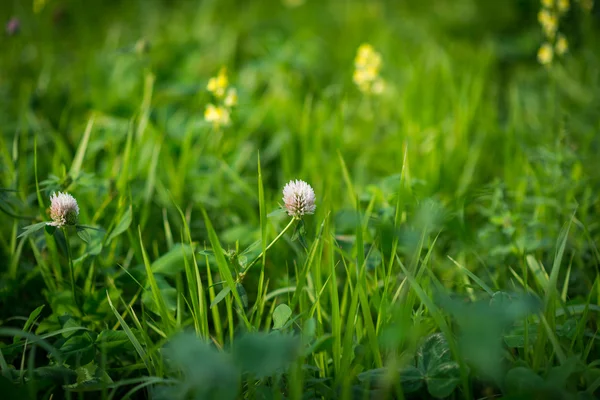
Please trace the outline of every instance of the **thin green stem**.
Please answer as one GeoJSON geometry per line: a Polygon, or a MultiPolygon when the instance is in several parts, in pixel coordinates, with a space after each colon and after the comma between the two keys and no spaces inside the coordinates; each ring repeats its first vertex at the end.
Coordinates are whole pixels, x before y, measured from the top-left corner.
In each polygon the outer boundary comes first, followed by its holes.
{"type": "Polygon", "coordinates": [[[74,269],[71,249],[68,235],[66,227],[63,227],[63,233],[65,237],[65,241],[66,245],[68,262],[69,262],[70,275],[71,287],[73,298],[74,303],[76,308],[79,309],[76,296],[75,285],[74,269]]]}
{"type": "Polygon", "coordinates": [[[292,218],[288,224],[272,242],[266,247],[264,251],[259,254],[244,270],[240,275],[240,279],[243,279],[246,274],[252,266],[258,262],[263,256],[286,232],[293,224],[297,219],[296,218],[292,218]]]}

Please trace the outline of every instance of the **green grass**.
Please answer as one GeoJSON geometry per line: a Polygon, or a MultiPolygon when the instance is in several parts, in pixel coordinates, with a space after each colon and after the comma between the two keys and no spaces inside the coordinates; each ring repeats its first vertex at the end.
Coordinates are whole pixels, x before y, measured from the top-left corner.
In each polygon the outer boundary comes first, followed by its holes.
{"type": "Polygon", "coordinates": [[[535,58],[544,37],[537,20],[539,1],[310,1],[293,8],[280,1],[87,2],[47,0],[37,13],[29,2],[9,1],[0,6],[0,22],[18,16],[21,30],[0,40],[0,388],[7,398],[24,399],[261,399],[594,398],[600,395],[600,350],[598,339],[600,240],[599,110],[600,105],[598,5],[588,13],[574,0],[559,27],[569,41],[569,53],[542,67],[535,58]],[[352,81],[354,57],[361,43],[370,43],[381,55],[386,90],[380,95],[362,94],[352,81]],[[218,127],[204,120],[205,105],[216,102],[205,86],[223,65],[239,97],[228,126],[218,127]],[[283,185],[296,178],[312,184],[317,198],[316,213],[295,221],[280,210],[283,185]],[[52,191],[69,191],[80,204],[79,227],[45,228],[52,191]]]}

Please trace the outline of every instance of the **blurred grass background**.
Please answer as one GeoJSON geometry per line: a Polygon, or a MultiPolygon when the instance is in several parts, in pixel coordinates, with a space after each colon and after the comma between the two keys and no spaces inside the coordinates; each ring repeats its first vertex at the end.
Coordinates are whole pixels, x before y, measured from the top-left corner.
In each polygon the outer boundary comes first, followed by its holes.
{"type": "MultiPolygon", "coordinates": [[[[65,328],[57,318],[70,313],[80,326],[98,332],[117,322],[105,298],[107,288],[117,309],[119,297],[152,320],[152,295],[143,300],[133,276],[147,287],[142,247],[153,262],[188,240],[211,247],[210,232],[200,210],[205,209],[225,250],[243,249],[261,238],[262,227],[271,240],[288,223],[278,218],[261,221],[259,203],[269,213],[280,203],[283,184],[297,178],[310,182],[317,194],[317,214],[306,219],[308,236],[319,250],[323,266],[317,269],[298,242],[285,239],[268,254],[263,276],[257,269],[243,282],[250,303],[274,308],[279,302],[260,297],[264,278],[269,281],[269,291],[306,284],[314,291],[309,299],[297,293],[287,299],[303,322],[310,307],[322,300],[325,315],[335,307],[331,286],[340,291],[342,318],[351,313],[354,285],[362,284],[370,302],[359,306],[372,312],[378,330],[395,319],[390,299],[400,292],[416,333],[411,353],[420,337],[443,328],[427,306],[398,288],[401,278],[412,275],[394,263],[396,251],[407,266],[417,259],[438,278],[411,270],[432,300],[436,279],[447,290],[475,301],[477,286],[455,263],[466,267],[495,291],[531,291],[543,296],[548,286],[533,280],[561,259],[560,300],[553,307],[598,304],[600,181],[598,4],[588,11],[581,1],[572,1],[558,28],[570,42],[567,54],[544,66],[535,57],[545,38],[537,18],[542,3],[536,0],[486,1],[469,0],[387,1],[126,1],[8,0],[0,6],[0,22],[18,18],[19,32],[6,31],[0,42],[0,181],[4,222],[0,228],[1,300],[0,320],[29,315],[38,305],[49,304],[37,334],[65,328]],[[76,272],[85,302],[81,311],[64,304],[69,286],[61,241],[46,234],[17,240],[23,225],[44,220],[51,191],[69,191],[80,201],[80,222],[114,232],[121,221],[133,215],[125,230],[114,240],[93,232],[90,243],[76,247],[76,272]],[[218,129],[204,120],[204,108],[212,99],[205,86],[223,65],[240,97],[228,127],[218,129]],[[380,96],[364,96],[352,83],[353,61],[360,44],[370,43],[382,54],[386,91],[380,96]],[[564,256],[557,257],[557,240],[567,222],[571,223],[564,256]],[[366,254],[369,271],[353,280],[352,270],[366,254]],[[259,154],[265,199],[262,203],[257,187],[259,154]],[[317,235],[322,224],[331,238],[317,235]],[[357,230],[356,211],[360,211],[361,229],[357,230]],[[315,287],[328,289],[321,299],[315,287]],[[416,317],[428,309],[425,323],[416,317]],[[36,167],[41,191],[36,192],[36,167]]],[[[182,258],[159,283],[178,323],[171,328],[164,315],[152,323],[162,333],[174,333],[189,324],[182,258]]],[[[376,339],[359,321],[354,342],[368,336],[369,356],[345,359],[334,350],[314,362],[328,376],[347,375],[348,382],[361,371],[343,369],[347,360],[365,370],[379,366],[376,339]],[[335,369],[323,368],[331,355],[335,369]]],[[[596,316],[587,316],[573,340],[572,353],[599,354],[595,345],[596,316]]],[[[552,365],[556,347],[547,343],[517,355],[537,373],[552,365]]],[[[223,326],[233,325],[233,301],[229,298],[221,313],[202,316],[213,333],[217,318],[223,317],[223,326]]],[[[329,317],[319,318],[318,335],[349,329],[345,321],[334,323],[329,317]]],[[[221,281],[214,262],[199,255],[195,263],[212,265],[215,278],[201,265],[202,279],[221,281]]],[[[164,338],[151,329],[144,345],[155,351],[164,338]]],[[[268,329],[272,320],[260,312],[252,322],[268,329]]],[[[112,379],[132,373],[112,372],[112,379]]],[[[464,378],[461,395],[469,395],[464,378]]],[[[549,319],[553,332],[560,323],[549,319]]],[[[226,344],[221,331],[216,342],[226,344]]]]}

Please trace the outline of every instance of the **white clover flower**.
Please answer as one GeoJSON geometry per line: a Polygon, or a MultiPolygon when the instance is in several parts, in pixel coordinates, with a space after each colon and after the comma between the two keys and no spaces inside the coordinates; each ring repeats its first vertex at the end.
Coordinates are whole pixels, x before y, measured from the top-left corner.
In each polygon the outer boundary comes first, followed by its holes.
{"type": "Polygon", "coordinates": [[[315,194],[313,188],[307,183],[301,180],[293,180],[286,184],[283,190],[283,201],[289,215],[300,219],[303,215],[310,214],[314,214],[316,206],[315,203],[315,194]]]}
{"type": "Polygon", "coordinates": [[[50,211],[50,215],[53,221],[46,224],[49,225],[54,226],[59,228],[65,225],[73,225],[77,224],[79,212],[79,208],[76,199],[71,195],[67,193],[57,192],[59,194],[53,193],[50,198],[51,202],[50,211]]]}

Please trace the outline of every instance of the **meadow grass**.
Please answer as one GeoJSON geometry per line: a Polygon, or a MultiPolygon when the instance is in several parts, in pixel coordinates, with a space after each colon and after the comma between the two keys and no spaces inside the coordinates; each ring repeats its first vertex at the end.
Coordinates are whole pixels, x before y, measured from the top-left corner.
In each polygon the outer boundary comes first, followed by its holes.
{"type": "Polygon", "coordinates": [[[0,5],[0,21],[18,16],[21,30],[0,40],[0,302],[0,391],[9,399],[231,399],[594,398],[600,394],[600,349],[596,344],[600,309],[599,142],[598,6],[587,12],[583,1],[571,3],[559,26],[569,40],[569,53],[541,66],[535,57],[544,36],[536,18],[539,1],[276,1],[88,2],[47,0],[30,3],[15,1],[0,5]],[[369,43],[381,56],[382,93],[363,93],[353,82],[354,59],[362,43],[369,43]],[[316,213],[293,219],[282,209],[284,184],[297,178],[310,183],[316,195],[316,213]],[[230,124],[205,121],[205,106],[224,101],[206,88],[224,66],[238,103],[228,109],[230,124]],[[51,193],[72,193],[79,205],[78,226],[47,227],[51,193]]]}

